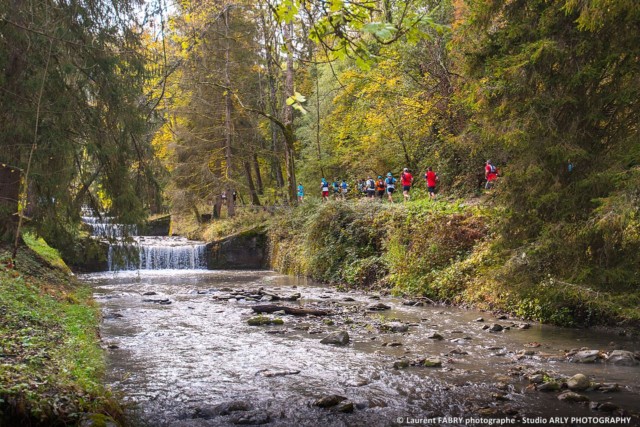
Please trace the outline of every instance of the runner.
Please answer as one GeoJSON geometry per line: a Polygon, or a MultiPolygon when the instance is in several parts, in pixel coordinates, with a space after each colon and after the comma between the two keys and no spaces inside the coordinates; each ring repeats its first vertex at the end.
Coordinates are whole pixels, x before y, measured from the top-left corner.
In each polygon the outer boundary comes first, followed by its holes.
{"type": "Polygon", "coordinates": [[[386,179],[385,180],[386,190],[388,197],[389,202],[393,203],[393,199],[392,196],[395,190],[395,184],[397,180],[393,177],[391,172],[389,172],[386,179]]]}
{"type": "Polygon", "coordinates": [[[298,194],[297,192],[298,197],[298,201],[301,203],[303,202],[304,196],[304,188],[302,184],[299,184],[298,187],[298,194]]]}
{"type": "Polygon", "coordinates": [[[322,178],[321,185],[322,197],[322,201],[324,202],[329,200],[329,185],[325,178],[322,178]]]}
{"type": "Polygon", "coordinates": [[[382,199],[384,195],[386,186],[384,181],[382,178],[382,176],[378,176],[378,178],[376,182],[376,194],[379,199],[382,199]]]}
{"type": "Polygon", "coordinates": [[[439,181],[439,178],[435,172],[434,173],[431,166],[429,166],[425,175],[425,177],[427,185],[429,195],[430,199],[431,199],[435,200],[437,196],[436,195],[436,189],[437,181],[439,181]]]}
{"type": "Polygon", "coordinates": [[[373,178],[369,176],[366,182],[366,189],[367,197],[369,198],[373,198],[375,197],[376,187],[376,183],[373,179],[373,178]]]}
{"type": "Polygon", "coordinates": [[[333,193],[334,199],[337,199],[339,197],[340,191],[340,187],[338,178],[335,178],[332,184],[333,193]]]}
{"type": "Polygon", "coordinates": [[[348,183],[343,179],[340,185],[341,189],[341,194],[343,199],[346,199],[348,191],[348,183]]]}
{"type": "Polygon", "coordinates": [[[492,164],[491,160],[487,160],[485,167],[485,177],[487,181],[485,187],[486,190],[490,190],[493,187],[494,183],[498,176],[498,171],[496,167],[492,164]]]}
{"type": "Polygon", "coordinates": [[[408,201],[410,197],[409,193],[412,185],[413,177],[411,173],[409,172],[408,168],[404,168],[403,172],[401,175],[401,182],[403,187],[403,191],[404,201],[408,201]]]}

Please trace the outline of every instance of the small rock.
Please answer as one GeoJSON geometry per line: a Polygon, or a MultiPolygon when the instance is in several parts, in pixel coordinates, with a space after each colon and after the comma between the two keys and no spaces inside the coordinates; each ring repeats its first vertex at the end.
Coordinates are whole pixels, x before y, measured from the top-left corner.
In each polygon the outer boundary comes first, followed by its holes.
{"type": "Polygon", "coordinates": [[[507,320],[508,318],[508,316],[503,314],[503,315],[498,316],[497,319],[502,320],[507,320]]]}
{"type": "Polygon", "coordinates": [[[395,361],[393,367],[396,369],[402,369],[406,368],[410,366],[409,362],[405,360],[395,361]]]}
{"type": "Polygon", "coordinates": [[[571,391],[566,391],[557,396],[558,400],[570,402],[584,402],[589,401],[588,397],[579,394],[571,391]]]}
{"type": "Polygon", "coordinates": [[[491,327],[485,324],[484,326],[483,324],[482,330],[486,330],[490,328],[491,327]]]}
{"type": "Polygon", "coordinates": [[[372,295],[368,298],[370,299],[375,300],[380,300],[380,296],[376,295],[372,295]]]}
{"type": "Polygon", "coordinates": [[[384,326],[384,330],[385,329],[391,332],[401,333],[406,332],[408,331],[408,327],[407,325],[400,322],[392,322],[384,326]]]}
{"type": "Polygon", "coordinates": [[[443,336],[436,332],[434,332],[427,336],[428,339],[439,340],[443,340],[444,338],[443,336]]]}
{"type": "Polygon", "coordinates": [[[333,407],[337,405],[341,402],[346,400],[346,397],[334,394],[332,395],[325,396],[319,399],[314,402],[314,405],[319,407],[326,408],[333,407]]]}
{"type": "Polygon", "coordinates": [[[536,389],[539,391],[556,391],[560,389],[560,384],[554,381],[550,381],[537,385],[536,389]]]}
{"type": "Polygon", "coordinates": [[[482,317],[478,317],[480,318],[475,319],[475,322],[484,322],[484,318],[482,317]]]}
{"type": "Polygon", "coordinates": [[[427,358],[422,361],[421,360],[421,365],[425,367],[442,367],[442,362],[439,358],[435,357],[431,358],[427,358]]]}
{"type": "Polygon", "coordinates": [[[251,409],[251,405],[247,402],[243,401],[231,401],[229,402],[224,402],[217,405],[211,406],[204,406],[196,408],[193,418],[201,418],[208,419],[219,416],[225,416],[237,411],[247,411],[251,409]]]}
{"type": "Polygon", "coordinates": [[[345,345],[349,343],[350,339],[349,334],[345,331],[341,331],[329,335],[320,341],[322,344],[345,345]]]}
{"type": "Polygon", "coordinates": [[[620,390],[618,384],[614,383],[605,383],[599,385],[598,390],[604,393],[612,392],[616,392],[620,390]]]}
{"type": "Polygon", "coordinates": [[[503,330],[505,328],[499,324],[493,324],[490,328],[489,330],[492,332],[499,332],[503,330]]]}
{"type": "Polygon", "coordinates": [[[542,374],[534,374],[528,378],[529,381],[534,384],[542,384],[544,381],[544,375],[542,374]]]}
{"type": "Polygon", "coordinates": [[[496,400],[501,401],[510,401],[511,399],[504,393],[492,393],[492,397],[496,400]]]}
{"type": "Polygon", "coordinates": [[[283,320],[279,318],[271,318],[267,316],[254,316],[247,320],[248,325],[252,326],[275,325],[280,325],[285,324],[283,320]]]}
{"type": "Polygon", "coordinates": [[[397,347],[402,346],[402,343],[398,342],[391,342],[389,343],[384,343],[389,347],[397,347]]]}
{"type": "Polygon", "coordinates": [[[333,320],[329,319],[323,319],[323,323],[328,326],[332,326],[336,323],[333,320]]]}
{"type": "Polygon", "coordinates": [[[114,344],[110,344],[106,347],[109,349],[118,349],[119,347],[118,345],[114,344]]]}
{"type": "Polygon", "coordinates": [[[354,406],[353,402],[347,401],[343,401],[338,404],[334,409],[338,412],[346,413],[350,413],[354,411],[354,406]]]}
{"type": "Polygon", "coordinates": [[[236,425],[261,425],[266,424],[270,422],[270,416],[268,413],[260,411],[253,411],[234,415],[230,418],[230,422],[236,425]]]}
{"type": "Polygon", "coordinates": [[[157,293],[152,291],[148,291],[150,292],[146,292],[141,295],[145,296],[152,296],[157,295],[157,293]]]}
{"type": "Polygon", "coordinates": [[[580,363],[593,363],[597,360],[601,358],[600,350],[582,350],[584,351],[579,351],[571,356],[570,359],[571,362],[580,363]]]}
{"type": "Polygon", "coordinates": [[[607,356],[606,363],[621,366],[636,366],[640,363],[632,352],[623,350],[614,350],[607,356]]]}
{"type": "Polygon", "coordinates": [[[351,297],[347,297],[343,298],[343,301],[346,302],[352,302],[357,301],[353,298],[351,297]]]}
{"type": "Polygon", "coordinates": [[[390,309],[391,307],[382,303],[376,303],[378,304],[373,304],[368,306],[367,309],[370,311],[381,311],[390,309]]]}
{"type": "Polygon", "coordinates": [[[575,391],[581,391],[585,390],[590,387],[591,384],[589,379],[585,375],[578,373],[572,377],[567,380],[567,385],[570,390],[575,391]]]}
{"type": "Polygon", "coordinates": [[[613,412],[619,409],[620,408],[616,405],[612,403],[608,402],[590,402],[590,409],[605,412],[613,412]]]}

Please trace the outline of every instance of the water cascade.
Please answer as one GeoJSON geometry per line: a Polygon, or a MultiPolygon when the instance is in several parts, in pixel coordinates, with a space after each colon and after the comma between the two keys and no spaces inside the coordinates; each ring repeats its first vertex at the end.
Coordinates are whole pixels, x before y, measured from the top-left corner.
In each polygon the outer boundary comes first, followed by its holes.
{"type": "Polygon", "coordinates": [[[113,218],[106,216],[95,216],[88,213],[81,219],[90,229],[93,237],[108,242],[107,262],[109,271],[130,270],[191,269],[207,269],[206,245],[202,242],[192,241],[182,237],[164,236],[159,237],[151,236],[138,236],[138,228],[134,225],[113,223],[113,218]]]}
{"type": "Polygon", "coordinates": [[[207,269],[206,246],[203,242],[191,241],[182,237],[149,237],[141,236],[132,238],[132,243],[119,242],[109,246],[108,257],[108,271],[127,270],[191,269],[207,269]]]}

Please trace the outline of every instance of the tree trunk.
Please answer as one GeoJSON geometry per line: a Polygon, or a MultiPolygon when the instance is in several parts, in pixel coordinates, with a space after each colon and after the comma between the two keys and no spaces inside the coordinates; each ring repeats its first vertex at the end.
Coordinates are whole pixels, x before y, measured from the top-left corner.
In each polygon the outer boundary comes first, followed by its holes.
{"type": "MultiPolygon", "coordinates": [[[[273,52],[274,47],[270,36],[268,32],[267,24],[264,13],[261,16],[263,32],[263,36],[265,47],[267,74],[267,80],[269,88],[268,95],[268,105],[271,113],[274,117],[278,117],[277,102],[277,96],[276,77],[274,64],[275,62],[273,52]]],[[[277,188],[283,188],[284,182],[280,161],[280,155],[281,151],[278,127],[272,121],[270,124],[271,138],[272,142],[271,147],[272,154],[271,161],[271,167],[273,176],[276,182],[277,188]]]]}
{"type": "Polygon", "coordinates": [[[261,175],[259,163],[257,154],[254,152],[252,155],[252,161],[254,170],[256,177],[257,191],[258,195],[263,195],[264,193],[264,187],[261,175]]]}
{"type": "Polygon", "coordinates": [[[213,207],[212,216],[213,219],[220,219],[221,215],[222,201],[222,199],[220,195],[216,195],[213,207]]]}
{"type": "Polygon", "coordinates": [[[315,67],[316,77],[316,124],[316,140],[317,148],[318,160],[320,167],[321,176],[325,178],[324,168],[322,164],[321,142],[320,141],[321,128],[320,105],[319,75],[320,71],[317,62],[317,55],[316,58],[316,63],[315,67]]]}
{"type": "Polygon", "coordinates": [[[251,166],[249,161],[244,160],[243,164],[247,181],[249,188],[251,203],[256,206],[260,206],[260,201],[252,178],[251,171],[251,166]]]}
{"type": "MultiPolygon", "coordinates": [[[[283,122],[288,131],[285,132],[285,163],[287,175],[289,201],[291,205],[297,204],[294,150],[293,115],[293,108],[284,101],[283,112],[283,122]]],[[[290,97],[294,95],[294,70],[293,47],[292,37],[293,37],[293,22],[285,24],[283,34],[287,48],[287,55],[284,91],[284,99],[285,101],[290,97]]]]}
{"type": "MultiPolygon", "coordinates": [[[[232,148],[231,150],[233,132],[232,111],[233,106],[231,97],[232,95],[230,90],[225,90],[225,149],[226,171],[226,181],[227,209],[228,217],[233,217],[235,214],[235,204],[232,196],[234,191],[232,184],[232,148]]],[[[230,55],[229,24],[229,6],[224,11],[225,33],[225,59],[224,74],[225,84],[227,88],[231,88],[230,73],[229,75],[230,55]]]]}

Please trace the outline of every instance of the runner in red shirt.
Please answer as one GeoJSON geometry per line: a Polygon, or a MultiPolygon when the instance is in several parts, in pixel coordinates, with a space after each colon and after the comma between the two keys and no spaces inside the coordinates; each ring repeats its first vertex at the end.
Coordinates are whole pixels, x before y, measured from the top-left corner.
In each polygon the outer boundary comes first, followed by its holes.
{"type": "Polygon", "coordinates": [[[485,189],[489,190],[493,187],[494,183],[498,176],[498,171],[496,167],[492,164],[491,160],[487,160],[485,167],[485,177],[487,181],[485,187],[485,189]]]}
{"type": "Polygon", "coordinates": [[[436,199],[436,188],[437,182],[439,179],[436,173],[432,171],[432,167],[428,167],[428,169],[426,173],[425,172],[425,177],[427,184],[428,191],[430,199],[436,199]]]}
{"type": "Polygon", "coordinates": [[[403,187],[403,193],[405,202],[406,201],[410,198],[409,194],[411,187],[413,179],[413,177],[409,171],[408,168],[404,168],[403,172],[401,175],[401,183],[403,187]]]}

